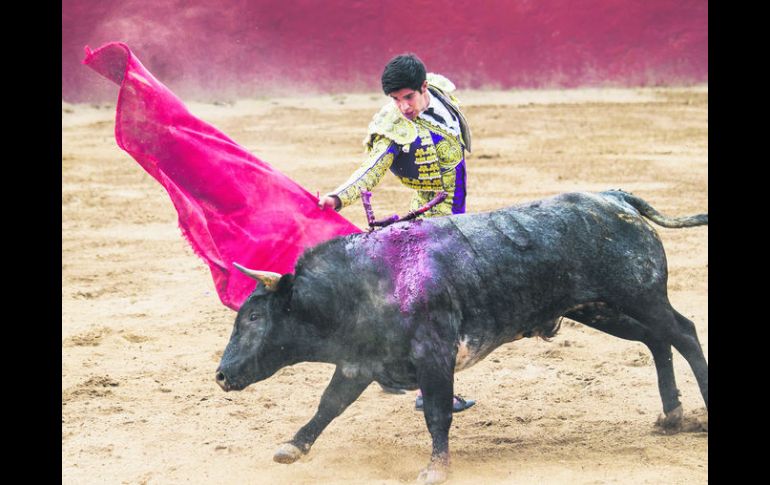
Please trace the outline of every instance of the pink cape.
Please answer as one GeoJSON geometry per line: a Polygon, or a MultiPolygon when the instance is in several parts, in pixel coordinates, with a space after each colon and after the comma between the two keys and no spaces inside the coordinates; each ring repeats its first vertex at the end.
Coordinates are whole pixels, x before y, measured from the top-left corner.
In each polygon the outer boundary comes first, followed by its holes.
{"type": "Polygon", "coordinates": [[[239,272],[231,263],[236,262],[250,268],[283,274],[293,272],[296,261],[305,249],[337,236],[360,232],[359,228],[332,210],[321,211],[317,206],[318,199],[289,178],[252,154],[209,124],[194,117],[176,96],[144,67],[124,43],[112,42],[92,52],[87,46],[83,63],[120,86],[117,105],[115,134],[118,145],[129,154],[166,189],[178,213],[180,229],[193,249],[209,266],[219,297],[224,305],[237,310],[255,287],[255,281],[239,272]]]}

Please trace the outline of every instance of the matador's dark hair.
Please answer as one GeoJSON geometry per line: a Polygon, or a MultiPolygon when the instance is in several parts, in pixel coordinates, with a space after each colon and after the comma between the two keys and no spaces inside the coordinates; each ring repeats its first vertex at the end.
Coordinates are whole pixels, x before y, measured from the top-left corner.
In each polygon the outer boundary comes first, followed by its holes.
{"type": "Polygon", "coordinates": [[[413,53],[406,53],[392,58],[385,67],[381,77],[383,91],[387,95],[395,91],[406,88],[412,89],[418,91],[426,79],[426,68],[422,61],[413,53]]]}

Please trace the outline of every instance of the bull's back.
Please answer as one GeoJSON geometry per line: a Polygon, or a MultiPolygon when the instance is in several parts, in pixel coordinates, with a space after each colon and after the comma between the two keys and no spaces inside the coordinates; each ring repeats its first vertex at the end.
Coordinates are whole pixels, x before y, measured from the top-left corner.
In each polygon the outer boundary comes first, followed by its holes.
{"type": "Polygon", "coordinates": [[[457,215],[431,220],[439,235],[432,247],[431,258],[440,266],[447,285],[464,305],[467,313],[491,320],[498,326],[519,322],[523,327],[549,321],[563,314],[570,306],[598,299],[609,289],[637,284],[665,284],[665,256],[657,234],[635,209],[608,193],[567,193],[550,198],[486,213],[457,215]]]}

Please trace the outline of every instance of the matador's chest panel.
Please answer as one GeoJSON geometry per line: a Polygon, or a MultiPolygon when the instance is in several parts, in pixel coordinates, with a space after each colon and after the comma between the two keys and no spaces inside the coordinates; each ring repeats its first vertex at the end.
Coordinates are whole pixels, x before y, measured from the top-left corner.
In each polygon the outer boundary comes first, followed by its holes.
{"type": "Polygon", "coordinates": [[[402,146],[397,152],[390,168],[391,172],[400,178],[402,183],[413,189],[431,191],[437,191],[442,190],[441,172],[453,169],[463,160],[463,150],[458,140],[449,133],[444,133],[432,127],[430,129],[422,122],[417,122],[417,136],[411,144],[402,146]]]}

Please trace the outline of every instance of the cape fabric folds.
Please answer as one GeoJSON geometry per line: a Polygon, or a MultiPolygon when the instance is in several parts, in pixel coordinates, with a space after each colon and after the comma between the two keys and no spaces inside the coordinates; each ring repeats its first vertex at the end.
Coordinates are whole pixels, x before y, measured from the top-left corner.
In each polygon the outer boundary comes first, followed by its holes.
{"type": "Polygon", "coordinates": [[[120,86],[117,105],[115,134],[118,145],[129,154],[166,189],[177,211],[181,230],[195,252],[208,264],[219,296],[223,304],[237,310],[255,287],[255,281],[233,267],[233,261],[254,269],[285,273],[293,272],[296,260],[305,249],[340,235],[362,232],[359,228],[332,210],[321,211],[317,206],[318,199],[289,178],[253,155],[212,126],[192,115],[177,96],[152,76],[133,54],[126,44],[114,42],[92,51],[87,47],[83,63],[120,86]]]}

